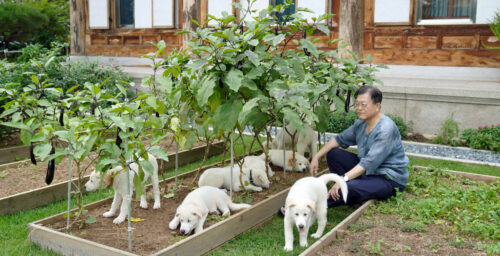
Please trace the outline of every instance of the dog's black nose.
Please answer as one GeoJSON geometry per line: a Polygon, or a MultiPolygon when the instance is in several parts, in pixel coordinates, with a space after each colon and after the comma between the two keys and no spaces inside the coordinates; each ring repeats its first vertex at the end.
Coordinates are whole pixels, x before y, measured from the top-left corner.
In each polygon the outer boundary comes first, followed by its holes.
{"type": "Polygon", "coordinates": [[[300,229],[304,228],[304,224],[303,226],[302,224],[298,226],[300,229]]]}

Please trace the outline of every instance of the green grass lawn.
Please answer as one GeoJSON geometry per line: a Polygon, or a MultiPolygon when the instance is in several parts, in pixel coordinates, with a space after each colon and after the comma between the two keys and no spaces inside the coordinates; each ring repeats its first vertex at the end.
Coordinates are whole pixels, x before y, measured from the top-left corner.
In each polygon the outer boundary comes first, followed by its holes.
{"type": "MultiPolygon", "coordinates": [[[[23,211],[13,214],[0,216],[0,255],[58,255],[56,253],[42,249],[35,245],[30,244],[27,239],[28,235],[27,224],[65,211],[67,207],[67,201],[62,201],[54,203],[35,209],[23,211]]],[[[251,230],[240,235],[213,253],[213,255],[279,255],[283,254],[282,246],[284,246],[283,235],[283,226],[282,219],[278,217],[274,217],[269,224],[257,229],[251,230]]],[[[496,176],[500,176],[500,171],[498,167],[494,167],[483,165],[476,165],[437,160],[427,159],[411,158],[411,165],[431,166],[438,168],[477,173],[496,176]]],[[[328,218],[329,222],[329,230],[351,213],[353,209],[349,207],[342,207],[329,212],[328,218]]],[[[84,204],[86,204],[103,199],[113,195],[112,191],[108,189],[86,194],[83,199],[84,204]]],[[[199,166],[200,162],[196,162],[179,168],[179,174],[195,169],[199,166]]],[[[221,160],[221,156],[216,156],[208,159],[206,164],[216,163],[221,160]]],[[[294,255],[302,251],[295,240],[294,255]]],[[[174,171],[170,169],[165,176],[170,177],[174,175],[174,171]]],[[[235,147],[236,154],[242,151],[239,147],[235,147]]],[[[72,207],[76,206],[76,200],[72,200],[72,207]]],[[[314,242],[310,237],[309,244],[314,242]]],[[[226,160],[229,156],[230,155],[226,155],[226,160]]],[[[316,231],[313,227],[312,231],[316,231]]]]}

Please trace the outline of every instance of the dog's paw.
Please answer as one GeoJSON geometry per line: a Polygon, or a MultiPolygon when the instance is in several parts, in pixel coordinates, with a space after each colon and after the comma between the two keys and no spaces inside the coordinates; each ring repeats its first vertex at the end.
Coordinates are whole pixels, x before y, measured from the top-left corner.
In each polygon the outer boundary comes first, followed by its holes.
{"type": "Polygon", "coordinates": [[[113,222],[114,224],[118,224],[122,223],[125,219],[124,217],[118,217],[114,219],[113,222]]]}
{"type": "Polygon", "coordinates": [[[221,216],[228,217],[230,216],[230,211],[228,211],[221,214],[223,215],[221,216]]]}
{"type": "Polygon", "coordinates": [[[305,241],[302,241],[299,243],[301,247],[307,247],[308,246],[308,242],[307,241],[303,242],[305,241]]]}
{"type": "Polygon", "coordinates": [[[261,192],[263,189],[261,187],[258,187],[254,188],[254,191],[261,192]]]}
{"type": "Polygon", "coordinates": [[[321,234],[315,233],[311,235],[312,238],[316,238],[317,239],[321,237],[323,235],[321,234]]]}
{"type": "Polygon", "coordinates": [[[156,203],[155,201],[153,208],[154,209],[160,209],[160,205],[161,207],[160,202],[156,203]]]}
{"type": "Polygon", "coordinates": [[[146,209],[148,208],[148,206],[147,202],[141,202],[140,205],[141,208],[146,209]]]}
{"type": "Polygon", "coordinates": [[[175,230],[177,228],[178,224],[174,222],[176,221],[172,220],[169,224],[169,228],[172,230],[175,230]]]}
{"type": "Polygon", "coordinates": [[[110,218],[108,217],[113,217],[114,215],[115,214],[110,211],[103,213],[103,217],[110,218]]]}
{"type": "Polygon", "coordinates": [[[287,244],[284,246],[284,250],[287,251],[292,251],[293,249],[293,245],[287,244]]]}

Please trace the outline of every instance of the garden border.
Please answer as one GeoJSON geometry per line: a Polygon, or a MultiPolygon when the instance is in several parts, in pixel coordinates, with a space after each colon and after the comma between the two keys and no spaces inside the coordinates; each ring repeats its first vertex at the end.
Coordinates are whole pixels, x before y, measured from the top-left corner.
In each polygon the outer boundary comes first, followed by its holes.
{"type": "MultiPolygon", "coordinates": [[[[247,209],[241,211],[224,220],[209,227],[202,232],[189,237],[166,248],[161,249],[151,255],[198,255],[206,253],[216,248],[239,234],[256,226],[268,220],[274,216],[285,201],[289,188],[287,188],[247,209]],[[232,227],[226,227],[226,223],[232,227]]],[[[30,242],[35,243],[44,248],[48,248],[64,255],[137,255],[129,252],[56,231],[45,226],[59,220],[66,213],[64,212],[28,224],[28,238],[30,242]]],[[[84,206],[89,210],[111,202],[114,197],[110,197],[84,206]]],[[[184,178],[196,174],[197,169],[184,173],[178,176],[178,178],[184,178]]],[[[171,177],[160,182],[160,184],[173,181],[176,177],[171,177]]],[[[202,167],[204,169],[214,167],[219,163],[214,164],[202,167]]],[[[72,212],[78,211],[73,209],[72,212]]]]}
{"type": "MultiPolygon", "coordinates": [[[[333,229],[329,232],[323,236],[313,244],[305,251],[300,254],[300,256],[305,256],[312,255],[320,250],[324,247],[329,245],[334,239],[342,238],[346,229],[348,224],[354,223],[369,206],[374,203],[373,199],[366,202],[359,208],[340,223],[333,229]]],[[[450,170],[444,170],[444,171],[452,173],[456,175],[479,181],[490,183],[495,181],[500,180],[500,177],[470,173],[468,173],[450,170]]],[[[414,169],[422,169],[426,170],[429,169],[428,167],[420,166],[414,166],[414,169]]]]}
{"type": "Polygon", "coordinates": [[[0,163],[10,163],[16,161],[16,158],[28,158],[29,156],[29,148],[31,147],[22,145],[20,146],[14,146],[2,148],[0,148],[0,163]]]}
{"type": "MultiPolygon", "coordinates": [[[[30,209],[67,198],[67,193],[68,181],[58,183],[35,189],[0,198],[0,215],[14,213],[23,210],[30,209]]],[[[186,150],[179,152],[178,161],[178,165],[184,165],[202,159],[206,145],[197,147],[190,150],[186,150]]],[[[209,157],[223,153],[223,142],[219,142],[210,146],[209,157]]],[[[30,160],[24,160],[22,161],[0,165],[0,171],[6,169],[29,163],[30,165],[30,160]]],[[[164,171],[175,167],[175,153],[168,154],[169,160],[163,167],[164,171]]],[[[74,182],[78,181],[75,177],[72,181],[72,190],[75,190],[74,182]]],[[[88,180],[89,175],[82,178],[84,183],[88,180]]]]}

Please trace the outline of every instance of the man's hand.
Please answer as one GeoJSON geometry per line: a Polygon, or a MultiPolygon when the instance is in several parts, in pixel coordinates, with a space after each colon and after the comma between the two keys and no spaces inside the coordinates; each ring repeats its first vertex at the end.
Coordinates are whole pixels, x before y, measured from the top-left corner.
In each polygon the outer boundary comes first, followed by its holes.
{"type": "Polygon", "coordinates": [[[319,164],[319,162],[317,158],[315,157],[314,156],[311,160],[311,162],[309,168],[311,176],[315,176],[316,175],[319,164]]]}
{"type": "Polygon", "coordinates": [[[328,194],[334,201],[335,199],[335,201],[340,199],[340,197],[339,193],[340,187],[338,183],[337,183],[329,190],[328,194]]]}

